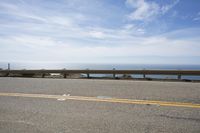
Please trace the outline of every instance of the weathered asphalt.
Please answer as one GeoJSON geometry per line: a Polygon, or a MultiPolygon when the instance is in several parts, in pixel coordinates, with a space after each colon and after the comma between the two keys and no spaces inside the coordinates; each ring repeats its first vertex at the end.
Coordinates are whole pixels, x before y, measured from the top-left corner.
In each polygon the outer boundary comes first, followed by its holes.
{"type": "MultiPolygon", "coordinates": [[[[76,132],[87,133],[126,133],[155,132],[186,133],[190,132],[195,133],[200,133],[200,109],[196,108],[174,107],[169,107],[150,105],[124,104],[116,103],[99,102],[66,100],[64,101],[59,101],[55,99],[32,98],[0,96],[0,132],[7,133],[37,132],[60,133],[76,132]]],[[[0,93],[6,92],[9,93],[45,94],[51,94],[58,95],[69,94],[73,96],[104,97],[120,98],[146,100],[170,101],[175,102],[179,102],[200,103],[200,83],[174,82],[142,81],[110,80],[76,79],[44,79],[22,78],[0,78],[0,93]]]]}

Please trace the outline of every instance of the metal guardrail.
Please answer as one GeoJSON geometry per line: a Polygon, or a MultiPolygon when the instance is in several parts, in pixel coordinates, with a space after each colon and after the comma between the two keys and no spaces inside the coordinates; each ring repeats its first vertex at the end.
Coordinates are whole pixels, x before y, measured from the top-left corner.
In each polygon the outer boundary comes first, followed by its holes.
{"type": "Polygon", "coordinates": [[[181,80],[181,76],[184,75],[196,76],[200,76],[200,70],[114,70],[116,69],[110,70],[88,70],[90,69],[82,70],[49,70],[45,70],[41,69],[43,70],[0,70],[0,73],[5,74],[10,74],[8,73],[17,74],[42,74],[53,73],[57,73],[64,74],[65,79],[66,78],[66,74],[87,74],[88,79],[89,77],[89,75],[92,74],[113,74],[114,79],[115,77],[115,75],[118,74],[141,74],[145,79],[145,75],[177,75],[179,80],[180,78],[181,80]]]}

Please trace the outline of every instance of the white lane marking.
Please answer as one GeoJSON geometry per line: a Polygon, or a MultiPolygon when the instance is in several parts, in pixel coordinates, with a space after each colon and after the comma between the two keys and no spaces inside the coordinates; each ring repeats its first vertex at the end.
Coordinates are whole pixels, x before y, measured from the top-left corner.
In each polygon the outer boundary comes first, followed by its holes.
{"type": "Polygon", "coordinates": [[[63,94],[62,97],[57,99],[59,101],[65,101],[66,100],[69,95],[70,97],[70,94],[65,95],[67,94],[63,94]]]}

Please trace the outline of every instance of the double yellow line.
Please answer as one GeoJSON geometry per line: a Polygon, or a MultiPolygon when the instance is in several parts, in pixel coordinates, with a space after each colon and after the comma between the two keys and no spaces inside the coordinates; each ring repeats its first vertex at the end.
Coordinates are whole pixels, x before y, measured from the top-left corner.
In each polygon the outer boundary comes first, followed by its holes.
{"type": "Polygon", "coordinates": [[[142,100],[127,99],[109,98],[105,98],[91,97],[77,96],[61,95],[57,95],[39,94],[34,94],[16,93],[0,93],[0,96],[20,97],[35,98],[42,98],[55,99],[70,100],[87,101],[104,102],[114,103],[131,104],[135,104],[152,105],[164,106],[181,107],[196,108],[200,108],[200,104],[189,103],[173,102],[160,101],[142,100]]]}

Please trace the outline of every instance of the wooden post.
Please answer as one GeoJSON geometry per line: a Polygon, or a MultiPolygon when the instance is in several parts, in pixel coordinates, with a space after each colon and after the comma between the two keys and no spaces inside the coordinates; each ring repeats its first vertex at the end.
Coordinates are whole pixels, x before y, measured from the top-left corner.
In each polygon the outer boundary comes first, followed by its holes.
{"type": "Polygon", "coordinates": [[[43,73],[42,76],[43,79],[45,77],[45,73],[43,73]]]}

